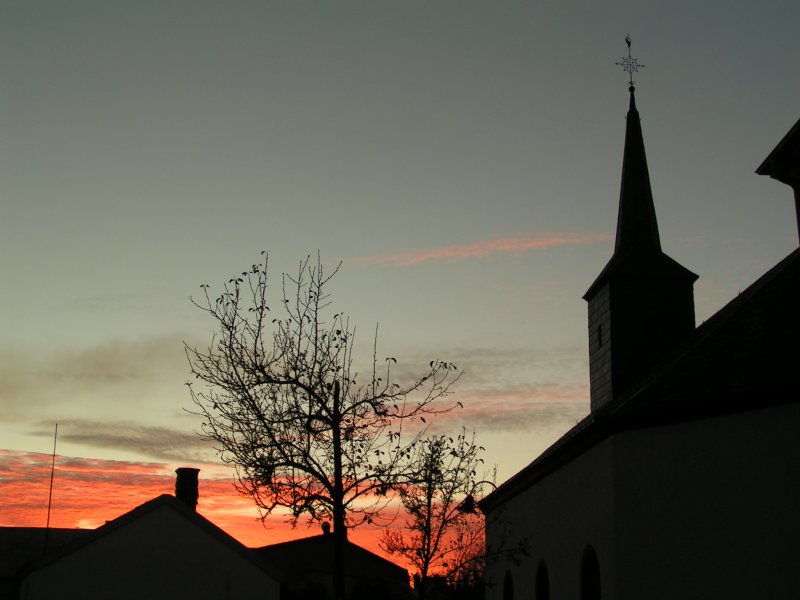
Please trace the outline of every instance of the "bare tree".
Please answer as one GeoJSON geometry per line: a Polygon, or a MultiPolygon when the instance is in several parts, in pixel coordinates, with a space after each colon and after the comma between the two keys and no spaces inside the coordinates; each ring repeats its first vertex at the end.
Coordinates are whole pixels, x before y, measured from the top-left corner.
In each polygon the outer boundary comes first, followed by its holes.
{"type": "Polygon", "coordinates": [[[474,433],[469,435],[463,430],[457,437],[441,436],[423,439],[416,447],[412,462],[411,476],[407,484],[399,489],[400,500],[408,516],[405,529],[386,529],[381,540],[381,547],[388,553],[403,556],[416,568],[418,597],[422,600],[436,587],[434,583],[443,581],[452,584],[473,584],[482,572],[485,554],[483,517],[475,509],[475,497],[483,495],[486,486],[495,487],[482,473],[483,460],[479,455],[484,449],[475,443],[474,433]]]}
{"type": "Polygon", "coordinates": [[[430,415],[450,409],[440,401],[458,378],[455,365],[435,359],[410,384],[395,381],[395,358],[377,362],[377,332],[366,381],[361,380],[354,367],[355,328],[343,313],[331,313],[327,287],[340,266],[326,274],[320,259],[302,261],[295,276],[283,275],[279,306],[271,309],[268,302],[268,258],[264,252],[264,261],[226,283],[220,296],[213,298],[205,284],[203,300],[193,302],[215,320],[218,330],[205,350],[185,346],[192,374],[202,385],[201,390],[190,384],[192,399],[204,421],[203,433],[215,442],[222,460],[236,467],[236,484],[240,492],[253,498],[264,517],[280,507],[288,508],[293,525],[304,516],[316,521],[332,519],[334,540],[334,597],[344,599],[344,554],[347,528],[373,519],[385,505],[386,498],[401,477],[401,464],[411,456],[430,415]],[[413,419],[417,422],[409,435],[403,424],[413,419]]]}

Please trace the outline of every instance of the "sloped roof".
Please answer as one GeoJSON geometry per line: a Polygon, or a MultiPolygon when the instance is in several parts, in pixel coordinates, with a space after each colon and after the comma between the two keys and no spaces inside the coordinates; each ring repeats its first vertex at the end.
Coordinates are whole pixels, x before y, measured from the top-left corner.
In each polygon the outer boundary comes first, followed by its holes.
{"type": "Polygon", "coordinates": [[[800,183],[800,120],[798,120],[756,170],[756,174],[768,176],[788,185],[800,183]]]}
{"type": "Polygon", "coordinates": [[[33,561],[26,571],[37,570],[95,541],[129,525],[148,514],[163,507],[167,507],[202,530],[210,536],[231,549],[279,581],[280,575],[273,565],[267,563],[259,556],[204,517],[170,494],[164,494],[147,502],[94,530],[88,530],[88,534],[80,536],[33,561]]]}
{"type": "Polygon", "coordinates": [[[685,281],[693,283],[699,277],[660,250],[648,252],[642,252],[634,250],[625,251],[616,251],[586,292],[583,297],[587,302],[593,297],[603,284],[609,281],[685,281]]]}
{"type": "Polygon", "coordinates": [[[796,375],[800,360],[800,249],[796,249],[693,332],[686,341],[636,381],[618,398],[588,415],[530,464],[504,483],[479,503],[483,511],[489,511],[614,433],[630,429],[696,420],[714,416],[760,409],[781,404],[800,402],[800,378],[796,375]]]}
{"type": "MultiPolygon", "coordinates": [[[[286,575],[297,575],[312,571],[319,573],[330,573],[332,569],[333,543],[334,538],[333,534],[323,534],[257,548],[253,550],[272,563],[286,575]]],[[[371,579],[378,579],[408,586],[408,572],[398,565],[347,540],[346,544],[345,567],[348,577],[371,579]]]]}

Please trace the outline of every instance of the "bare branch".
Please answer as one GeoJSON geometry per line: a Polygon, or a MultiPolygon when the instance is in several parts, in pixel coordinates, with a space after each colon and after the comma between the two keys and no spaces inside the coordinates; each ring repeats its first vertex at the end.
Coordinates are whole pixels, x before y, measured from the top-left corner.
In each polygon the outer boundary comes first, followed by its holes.
{"type": "Polygon", "coordinates": [[[195,413],[203,417],[203,434],[213,440],[222,460],[236,467],[236,485],[240,492],[252,497],[264,517],[281,507],[288,510],[292,522],[305,517],[315,520],[331,519],[339,509],[346,515],[340,527],[353,526],[376,517],[407,472],[406,465],[420,439],[424,427],[404,428],[404,421],[418,423],[453,407],[440,401],[448,396],[460,373],[447,361],[432,360],[410,384],[395,380],[395,358],[377,363],[377,327],[372,348],[372,368],[368,380],[362,381],[354,367],[355,327],[344,313],[332,311],[332,299],[327,287],[342,265],[326,271],[319,256],[302,259],[295,273],[282,275],[277,296],[271,298],[268,256],[264,253],[263,260],[225,283],[216,298],[204,284],[199,298],[190,301],[212,319],[216,330],[206,348],[184,347],[194,381],[189,387],[195,413]]]}

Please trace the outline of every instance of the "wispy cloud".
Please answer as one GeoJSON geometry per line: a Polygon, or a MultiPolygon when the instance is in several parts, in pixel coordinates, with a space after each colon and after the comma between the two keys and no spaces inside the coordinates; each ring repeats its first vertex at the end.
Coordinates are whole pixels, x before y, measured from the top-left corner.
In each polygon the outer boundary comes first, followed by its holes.
{"type": "MultiPolygon", "coordinates": [[[[429,428],[434,432],[452,431],[463,426],[484,433],[499,434],[526,431],[545,433],[549,438],[556,432],[565,432],[589,411],[588,367],[585,349],[581,347],[562,347],[543,350],[482,348],[470,349],[451,348],[446,354],[449,360],[457,364],[463,375],[453,389],[453,394],[440,402],[443,407],[460,402],[463,406],[440,415],[431,422],[429,428]]],[[[400,361],[396,374],[402,382],[412,379],[413,369],[407,365],[422,364],[422,358],[400,361]]]]}
{"type": "Polygon", "coordinates": [[[403,267],[438,261],[458,261],[500,254],[520,254],[530,251],[570,245],[583,245],[610,240],[612,236],[605,234],[595,234],[543,232],[490,240],[399,253],[388,255],[350,258],[346,262],[357,264],[403,267]]]}
{"type": "Polygon", "coordinates": [[[475,398],[466,398],[463,402],[463,410],[448,414],[449,419],[457,421],[467,427],[483,433],[495,433],[527,431],[540,433],[556,430],[563,432],[587,414],[589,405],[584,401],[539,395],[513,391],[508,393],[498,393],[494,396],[475,398]]]}
{"type": "Polygon", "coordinates": [[[56,349],[45,355],[36,355],[12,348],[0,350],[0,436],[9,447],[37,449],[47,448],[38,440],[52,437],[54,423],[59,422],[59,442],[66,442],[71,452],[93,454],[98,449],[126,453],[129,457],[160,460],[209,460],[214,454],[210,443],[193,433],[199,428],[200,418],[182,411],[191,404],[183,382],[188,372],[180,339],[176,335],[140,340],[113,340],[98,346],[68,350],[56,349]]]}
{"type": "MultiPolygon", "coordinates": [[[[188,429],[148,425],[128,420],[112,420],[72,419],[59,422],[59,437],[63,441],[103,450],[123,450],[158,460],[173,461],[196,461],[207,462],[213,460],[214,454],[212,442],[188,429]]],[[[52,423],[48,421],[39,423],[39,428],[31,433],[38,436],[52,436],[52,423]]]]}
{"type": "Polygon", "coordinates": [[[185,376],[188,370],[180,336],[175,335],[139,340],[112,340],[97,346],[72,350],[57,349],[46,355],[35,355],[13,347],[0,349],[0,413],[6,418],[21,414],[30,415],[33,408],[73,403],[77,397],[85,404],[107,405],[110,399],[141,399],[153,395],[157,387],[165,385],[182,387],[183,376],[175,381],[175,372],[185,376]]]}

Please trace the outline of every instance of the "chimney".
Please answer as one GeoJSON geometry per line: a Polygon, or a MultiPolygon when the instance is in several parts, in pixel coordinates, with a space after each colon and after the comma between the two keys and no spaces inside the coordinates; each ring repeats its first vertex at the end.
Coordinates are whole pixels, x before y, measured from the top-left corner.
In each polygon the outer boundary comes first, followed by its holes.
{"type": "Polygon", "coordinates": [[[175,494],[176,498],[183,502],[193,510],[195,511],[199,495],[198,488],[198,477],[199,469],[187,467],[180,467],[176,469],[175,494]]]}

